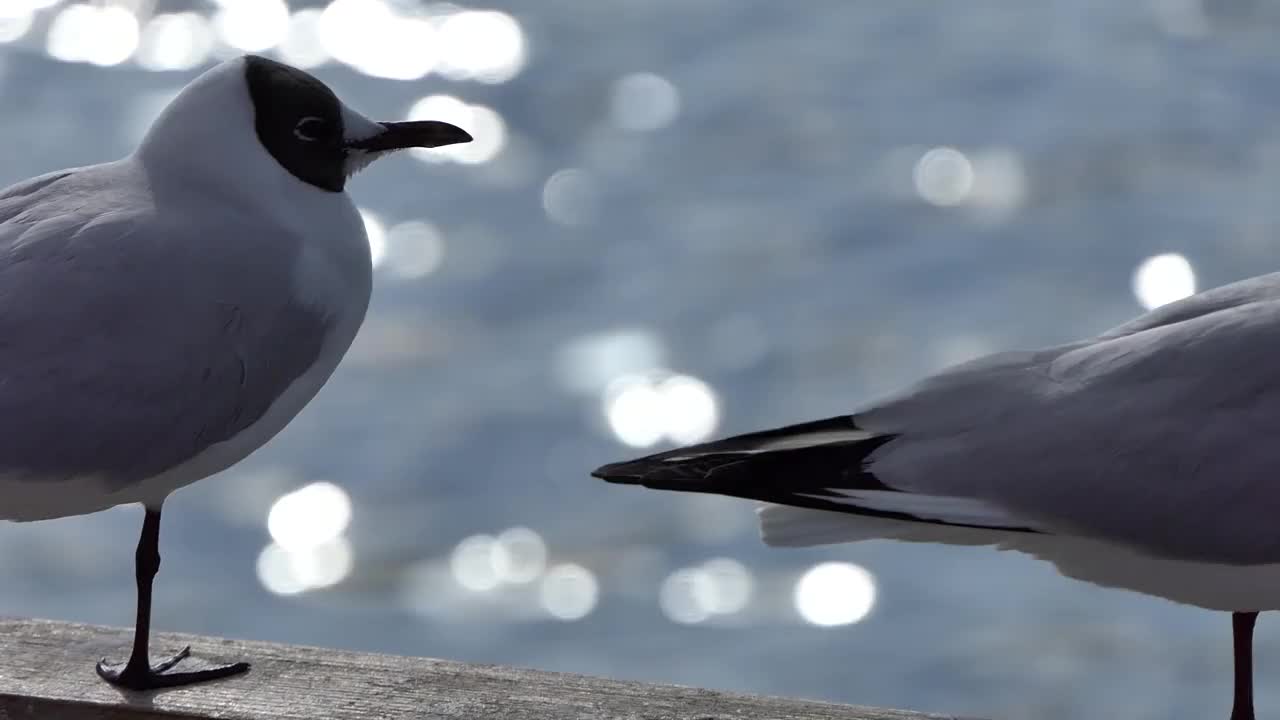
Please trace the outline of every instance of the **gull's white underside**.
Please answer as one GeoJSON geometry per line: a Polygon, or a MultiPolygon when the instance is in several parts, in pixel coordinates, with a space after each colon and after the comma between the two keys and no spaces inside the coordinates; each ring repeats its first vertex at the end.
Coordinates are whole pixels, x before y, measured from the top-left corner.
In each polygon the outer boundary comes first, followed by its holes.
{"type": "Polygon", "coordinates": [[[106,478],[90,476],[54,481],[35,479],[0,479],[0,520],[27,522],[97,512],[120,504],[141,503],[154,506],[175,490],[226,469],[251,454],[282,430],[314,396],[328,379],[347,347],[347,343],[331,340],[314,366],[291,384],[259,420],[229,440],[211,446],[192,459],[168,471],[112,492],[106,478]]]}

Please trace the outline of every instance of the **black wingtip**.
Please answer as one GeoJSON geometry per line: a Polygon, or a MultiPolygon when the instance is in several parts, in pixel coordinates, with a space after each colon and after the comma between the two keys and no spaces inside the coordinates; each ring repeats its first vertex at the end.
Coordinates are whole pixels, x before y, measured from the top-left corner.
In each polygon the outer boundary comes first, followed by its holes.
{"type": "Polygon", "coordinates": [[[591,472],[593,477],[612,483],[623,484],[641,484],[641,475],[637,470],[634,462],[621,462],[604,465],[591,472]]]}

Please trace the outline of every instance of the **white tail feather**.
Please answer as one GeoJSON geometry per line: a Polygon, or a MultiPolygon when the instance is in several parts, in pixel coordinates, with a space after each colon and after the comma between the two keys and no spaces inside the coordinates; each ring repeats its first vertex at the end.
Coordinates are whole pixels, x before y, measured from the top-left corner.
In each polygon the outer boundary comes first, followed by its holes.
{"type": "Polygon", "coordinates": [[[1135,549],[1098,540],[1053,534],[1023,533],[912,522],[769,504],[758,509],[764,541],[770,546],[795,547],[878,539],[960,545],[993,545],[1000,550],[1020,551],[1054,564],[1062,574],[1101,586],[1136,591],[1216,611],[1267,610],[1280,608],[1280,564],[1258,565],[1234,565],[1179,560],[1148,555],[1135,549]]]}
{"type": "Polygon", "coordinates": [[[888,539],[910,542],[932,542],[957,545],[980,545],[999,544],[1014,534],[1004,530],[952,526],[849,514],[840,512],[802,508],[780,505],[763,505],[758,510],[763,541],[768,545],[778,547],[798,547],[853,542],[875,539],[888,539]]]}

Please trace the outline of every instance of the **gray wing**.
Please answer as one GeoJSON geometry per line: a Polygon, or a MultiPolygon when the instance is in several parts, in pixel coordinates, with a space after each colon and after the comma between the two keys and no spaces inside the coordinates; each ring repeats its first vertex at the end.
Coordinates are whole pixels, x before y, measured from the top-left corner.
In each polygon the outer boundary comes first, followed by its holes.
{"type": "Polygon", "coordinates": [[[723,439],[598,468],[594,474],[609,481],[663,489],[726,494],[786,505],[848,513],[843,521],[777,512],[772,518],[804,518],[784,531],[785,519],[766,530],[771,542],[800,544],[878,535],[874,521],[908,521],[919,527],[959,526],[1017,533],[1076,534],[1121,542],[1155,555],[1229,563],[1280,562],[1276,513],[1280,503],[1280,367],[1280,300],[1273,275],[1230,286],[1144,317],[1096,339],[1038,351],[996,354],[940,373],[899,396],[858,413],[723,439]]]}
{"type": "MultiPolygon", "coordinates": [[[[298,248],[287,243],[258,241],[231,224],[192,238],[184,226],[141,209],[47,207],[29,201],[16,212],[10,199],[9,221],[0,225],[0,474],[35,480],[98,476],[116,488],[175,466],[254,423],[295,379],[314,363],[331,323],[325,312],[298,303],[290,291],[291,271],[298,248]]],[[[0,200],[0,212],[5,210],[5,198],[23,198],[11,188],[0,200]]],[[[74,184],[59,197],[76,197],[74,184]]]]}
{"type": "Polygon", "coordinates": [[[0,189],[0,222],[5,222],[15,215],[30,207],[30,198],[56,183],[82,170],[78,168],[72,168],[48,173],[21,181],[10,186],[0,189]]]}
{"type": "MultiPolygon", "coordinates": [[[[1022,356],[1016,363],[989,363],[964,373],[943,375],[910,394],[857,416],[861,428],[901,435],[873,455],[867,467],[890,488],[911,493],[978,500],[1003,508],[1043,529],[1087,534],[1124,542],[1158,554],[1239,563],[1280,561],[1280,532],[1276,532],[1275,508],[1280,506],[1280,444],[1275,436],[1280,415],[1280,299],[1228,303],[1198,314],[1171,312],[1163,322],[1132,323],[1129,332],[1107,334],[1098,340],[1022,356]]],[[[1264,297],[1275,281],[1253,283],[1253,298],[1264,297]]],[[[1196,309],[1217,305],[1209,299],[1196,309]]]]}

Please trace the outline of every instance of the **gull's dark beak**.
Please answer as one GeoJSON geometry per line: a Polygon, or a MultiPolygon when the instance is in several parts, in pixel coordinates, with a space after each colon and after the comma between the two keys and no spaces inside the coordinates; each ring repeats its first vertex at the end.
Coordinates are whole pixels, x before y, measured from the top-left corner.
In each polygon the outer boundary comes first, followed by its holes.
{"type": "Polygon", "coordinates": [[[384,131],[359,140],[346,142],[346,148],[368,152],[377,152],[397,150],[416,147],[432,148],[473,141],[472,136],[464,130],[449,123],[437,121],[379,122],[384,131]]]}

